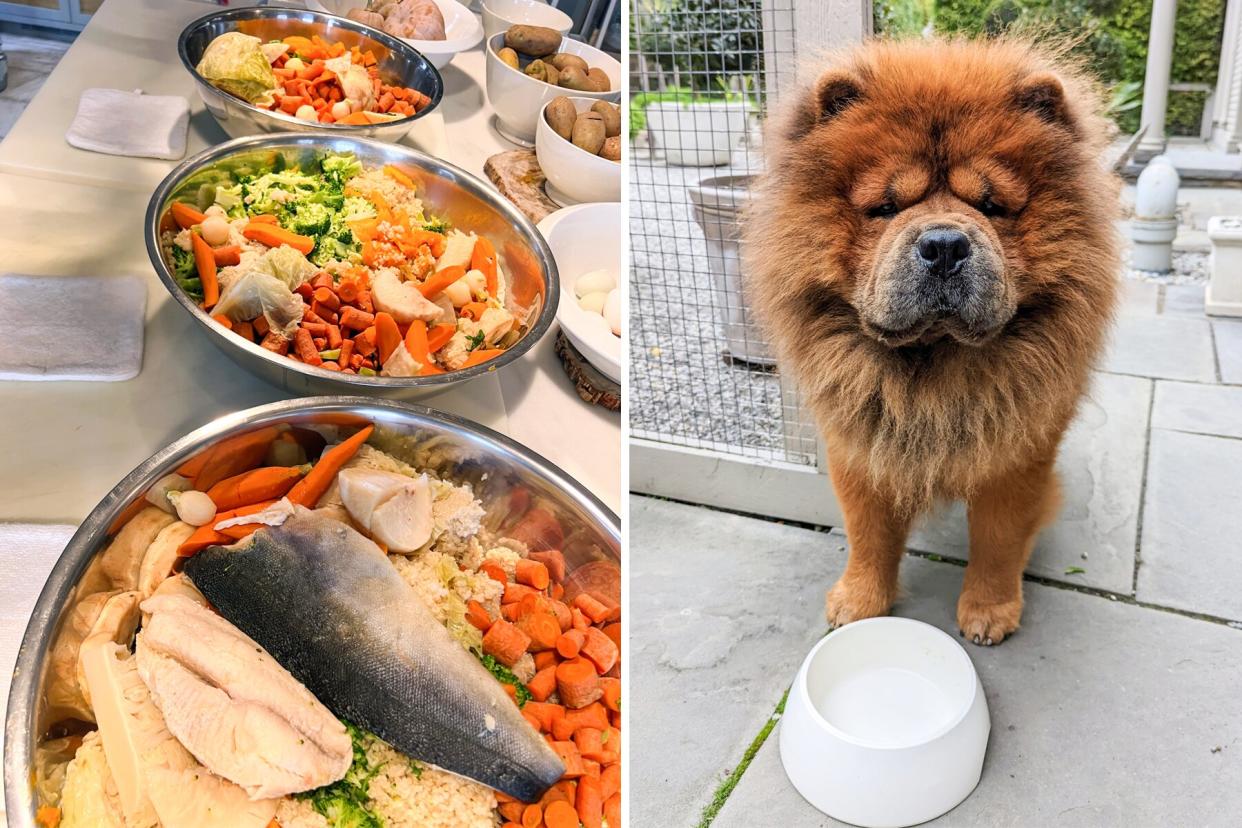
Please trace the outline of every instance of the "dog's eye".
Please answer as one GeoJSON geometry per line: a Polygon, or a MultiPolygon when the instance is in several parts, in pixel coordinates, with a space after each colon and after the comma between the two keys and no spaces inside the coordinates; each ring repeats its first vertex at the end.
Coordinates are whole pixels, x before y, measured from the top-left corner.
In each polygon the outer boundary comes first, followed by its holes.
{"type": "Polygon", "coordinates": [[[994,202],[989,196],[983,200],[978,209],[984,215],[988,217],[1003,217],[1007,215],[1007,210],[994,202]]]}
{"type": "Polygon", "coordinates": [[[894,216],[899,212],[897,206],[891,202],[887,202],[872,208],[867,211],[868,216],[874,218],[886,218],[894,216]]]}

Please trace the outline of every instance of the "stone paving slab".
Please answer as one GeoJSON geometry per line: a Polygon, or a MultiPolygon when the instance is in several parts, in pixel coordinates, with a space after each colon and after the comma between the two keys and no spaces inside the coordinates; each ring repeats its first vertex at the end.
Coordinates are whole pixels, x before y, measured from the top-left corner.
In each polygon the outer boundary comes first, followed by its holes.
{"type": "Polygon", "coordinates": [[[1239,471],[1242,467],[1242,440],[1155,429],[1152,434],[1137,590],[1138,599],[1242,622],[1242,489],[1239,485],[1239,471]]]}
{"type": "Polygon", "coordinates": [[[1153,282],[1143,282],[1130,279],[1123,279],[1120,305],[1118,310],[1119,314],[1136,315],[1155,315],[1158,311],[1160,285],[1153,282]]]}
{"type": "MultiPolygon", "coordinates": [[[[1062,507],[1056,521],[1042,532],[1027,569],[1030,573],[1078,585],[1087,585],[1129,594],[1132,586],[1151,382],[1140,378],[1096,373],[1091,390],[1063,442],[1057,465],[1062,487],[1062,507]],[[1066,575],[1069,567],[1083,568],[1086,572],[1066,575]]],[[[957,503],[924,522],[908,541],[911,548],[963,560],[968,557],[968,530],[964,505],[957,503]]]]}
{"type": "Polygon", "coordinates": [[[1155,385],[1155,395],[1152,413],[1152,427],[1227,437],[1242,438],[1242,387],[1159,381],[1155,385]]]}
{"type": "Polygon", "coordinates": [[[1186,285],[1168,285],[1164,287],[1165,292],[1161,311],[1164,315],[1192,317],[1202,319],[1205,314],[1205,285],[1184,284],[1186,285]]]}
{"type": "Polygon", "coordinates": [[[630,631],[629,659],[631,682],[630,764],[632,826],[695,826],[718,785],[739,760],[782,696],[788,681],[814,641],[825,633],[823,594],[844,567],[844,538],[635,495],[629,515],[630,631]]]}
{"type": "MultiPolygon", "coordinates": [[[[990,649],[964,645],[981,677],[990,707],[992,730],[981,783],[969,799],[931,824],[949,826],[1080,826],[1091,828],[1169,825],[1234,826],[1242,806],[1242,705],[1237,704],[1237,688],[1242,682],[1242,630],[1061,588],[1027,583],[1023,629],[1002,645],[990,649]]],[[[787,781],[779,762],[778,732],[774,729],[725,804],[711,828],[838,826],[806,803],[787,781]]],[[[956,565],[908,558],[902,566],[907,594],[895,611],[953,632],[953,612],[962,573],[956,565]]],[[[776,528],[782,543],[794,543],[793,530],[776,528]]]]}
{"type": "Polygon", "coordinates": [[[1242,384],[1242,320],[1226,320],[1214,319],[1211,324],[1213,328],[1221,381],[1225,383],[1242,384]]]}
{"type": "MultiPolygon", "coordinates": [[[[1216,377],[1211,335],[1207,320],[1167,316],[1120,315],[1117,320],[1102,368],[1108,372],[1166,379],[1214,382],[1216,377]]],[[[1242,346],[1238,358],[1242,364],[1242,346]]]]}

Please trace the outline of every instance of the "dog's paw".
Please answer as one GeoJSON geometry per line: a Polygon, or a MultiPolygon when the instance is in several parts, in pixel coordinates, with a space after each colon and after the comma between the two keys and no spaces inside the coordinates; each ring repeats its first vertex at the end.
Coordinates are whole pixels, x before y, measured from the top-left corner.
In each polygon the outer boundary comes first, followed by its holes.
{"type": "Polygon", "coordinates": [[[958,623],[962,636],[978,645],[990,646],[1001,643],[1006,637],[1018,629],[1021,617],[1023,604],[1021,597],[1011,601],[987,603],[975,600],[964,594],[959,600],[957,614],[958,623]]]}
{"type": "Polygon", "coordinates": [[[847,582],[843,577],[826,594],[826,614],[829,624],[833,627],[839,627],[854,621],[889,614],[894,597],[879,586],[866,584],[856,580],[847,582]]]}

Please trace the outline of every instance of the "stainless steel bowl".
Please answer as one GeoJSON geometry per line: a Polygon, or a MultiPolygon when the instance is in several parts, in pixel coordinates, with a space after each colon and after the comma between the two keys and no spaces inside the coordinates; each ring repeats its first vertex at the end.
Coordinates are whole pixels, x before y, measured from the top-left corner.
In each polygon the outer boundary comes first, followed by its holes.
{"type": "Polygon", "coordinates": [[[404,137],[416,120],[434,110],[443,97],[443,81],[438,71],[426,57],[402,40],[352,20],[310,10],[276,7],[236,9],[210,14],[189,24],[178,39],[178,53],[184,66],[194,79],[205,106],[222,128],[233,138],[275,132],[315,132],[327,130],[342,136],[371,138],[394,143],[404,137]],[[343,125],[311,123],[281,112],[262,109],[215,87],[199,75],[196,68],[207,45],[219,35],[233,31],[253,35],[265,41],[296,35],[309,37],[317,34],[326,40],[373,51],[377,59],[380,76],[385,82],[418,90],[431,98],[431,102],[418,113],[383,124],[367,125],[343,125]]]}
{"type": "Polygon", "coordinates": [[[37,601],[25,633],[14,670],[5,723],[4,785],[8,824],[16,828],[35,828],[34,762],[36,745],[55,723],[46,721],[45,693],[48,653],[63,620],[76,603],[76,586],[91,561],[104,548],[114,522],[158,480],[218,441],[280,422],[292,425],[375,423],[377,436],[408,439],[410,450],[424,456],[405,456],[421,467],[431,465],[460,480],[470,480],[487,511],[488,526],[498,526],[515,517],[514,505],[538,499],[555,511],[566,536],[563,549],[569,570],[596,560],[620,561],[620,523],[618,517],[558,467],[500,434],[466,420],[419,406],[354,397],[334,397],[283,401],[227,415],[188,434],[151,457],[122,479],[81,524],[53,569],[37,601]]]}
{"type": "Polygon", "coordinates": [[[267,381],[298,395],[354,393],[399,398],[415,398],[501,369],[527,352],[547,331],[554,320],[559,298],[559,280],[555,261],[541,234],[523,213],[491,187],[465,171],[405,146],[336,136],[320,132],[312,135],[285,134],[238,139],[213,147],[182,163],[161,183],[150,200],[144,224],[149,258],[166,289],[202,326],[212,343],[246,370],[267,381]],[[492,360],[469,368],[438,375],[405,378],[352,375],[311,367],[273,353],[218,326],[177,284],[159,246],[159,224],[172,201],[196,202],[205,187],[211,187],[229,172],[259,162],[269,162],[274,153],[295,164],[320,151],[354,152],[365,166],[398,162],[420,171],[419,192],[427,211],[461,228],[489,237],[497,249],[504,269],[516,294],[536,297],[526,334],[517,343],[492,360]]]}

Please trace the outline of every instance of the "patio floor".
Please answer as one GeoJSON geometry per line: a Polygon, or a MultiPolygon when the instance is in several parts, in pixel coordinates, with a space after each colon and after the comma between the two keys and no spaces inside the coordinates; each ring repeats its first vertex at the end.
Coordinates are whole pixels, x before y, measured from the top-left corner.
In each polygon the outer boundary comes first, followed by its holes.
{"type": "MultiPolygon", "coordinates": [[[[936,824],[993,826],[1236,825],[1242,806],[1242,726],[1242,510],[1242,322],[1204,317],[1201,286],[1126,282],[1126,299],[1113,344],[1060,454],[1064,506],[1058,521],[1042,534],[1028,571],[1023,628],[995,649],[966,646],[988,694],[993,730],[982,781],[973,795],[936,824]]],[[[800,527],[635,495],[630,509],[633,775],[644,796],[632,802],[635,823],[677,826],[838,825],[805,803],[783,776],[772,730],[784,692],[810,646],[826,632],[822,596],[844,567],[847,542],[839,530],[800,527]]],[[[897,613],[952,631],[966,543],[960,507],[927,523],[911,538],[897,613]]]]}

